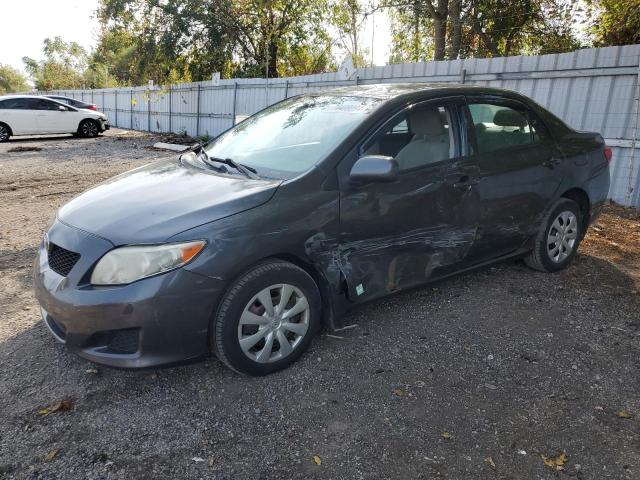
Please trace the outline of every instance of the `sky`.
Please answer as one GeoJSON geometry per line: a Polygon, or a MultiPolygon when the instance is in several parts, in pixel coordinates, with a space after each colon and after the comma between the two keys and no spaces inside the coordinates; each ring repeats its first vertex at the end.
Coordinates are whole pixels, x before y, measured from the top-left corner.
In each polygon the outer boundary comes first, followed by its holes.
{"type": "Polygon", "coordinates": [[[10,65],[24,72],[22,57],[27,56],[37,59],[42,59],[42,50],[44,38],[60,36],[66,41],[76,41],[89,51],[97,41],[98,24],[94,13],[98,4],[98,0],[22,0],[12,1],[2,0],[0,30],[0,63],[10,65]],[[25,15],[28,15],[28,22],[25,22],[25,15]]]}
{"type": "MultiPolygon", "coordinates": [[[[22,57],[27,56],[40,60],[43,56],[42,51],[44,38],[60,36],[66,41],[76,41],[89,51],[97,44],[98,30],[98,23],[95,17],[95,11],[98,5],[98,0],[24,0],[12,1],[2,0],[2,18],[0,22],[0,54],[0,64],[8,64],[24,72],[22,57]],[[24,28],[25,11],[29,14],[28,29],[24,28]]],[[[365,48],[371,50],[372,34],[373,32],[373,59],[375,64],[383,66],[388,58],[390,37],[388,19],[384,13],[379,11],[373,17],[369,17],[364,26],[362,37],[365,48]]]]}

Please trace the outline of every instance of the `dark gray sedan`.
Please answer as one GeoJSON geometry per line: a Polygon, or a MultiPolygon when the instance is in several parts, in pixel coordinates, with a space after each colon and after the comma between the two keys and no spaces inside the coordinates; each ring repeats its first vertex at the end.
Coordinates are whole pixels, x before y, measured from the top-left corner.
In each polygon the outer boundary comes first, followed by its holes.
{"type": "Polygon", "coordinates": [[[556,117],[522,95],[504,90],[468,86],[395,84],[344,88],[287,99],[254,115],[203,146],[176,159],[154,163],[118,176],[84,193],[62,207],[39,248],[34,275],[35,292],[47,327],[69,350],[95,362],[118,367],[144,367],[178,363],[214,354],[234,370],[252,375],[265,375],[288,366],[302,354],[321,327],[338,328],[347,309],[366,301],[504,259],[522,257],[530,267],[552,273],[569,265],[589,224],[597,215],[608,194],[610,151],[599,134],[574,131],[556,117]]]}

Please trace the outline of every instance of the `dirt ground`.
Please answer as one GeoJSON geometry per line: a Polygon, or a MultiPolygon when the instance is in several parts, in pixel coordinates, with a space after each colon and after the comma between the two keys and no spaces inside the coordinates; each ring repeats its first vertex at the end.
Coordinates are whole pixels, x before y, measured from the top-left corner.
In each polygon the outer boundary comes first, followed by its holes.
{"type": "Polygon", "coordinates": [[[15,140],[0,146],[0,479],[155,479],[159,478],[264,479],[315,478],[350,479],[640,479],[640,216],[637,211],[611,206],[591,229],[571,267],[555,276],[532,271],[519,262],[506,263],[365,305],[349,315],[351,329],[317,338],[308,353],[292,368],[265,378],[246,378],[229,371],[214,359],[193,365],[162,370],[124,371],[98,367],[65,351],[44,328],[31,289],[30,271],[36,247],[56,209],[77,193],[113,175],[175,153],[147,149],[158,137],[114,129],[98,139],[85,140],[63,137],[15,140]],[[40,147],[41,151],[8,151],[17,147],[40,147]]]}

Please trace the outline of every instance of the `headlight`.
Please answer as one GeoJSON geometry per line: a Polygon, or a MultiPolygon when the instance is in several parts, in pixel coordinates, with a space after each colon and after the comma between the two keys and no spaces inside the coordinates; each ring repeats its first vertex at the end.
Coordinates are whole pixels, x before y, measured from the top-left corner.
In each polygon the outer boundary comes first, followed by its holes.
{"type": "Polygon", "coordinates": [[[104,255],[97,264],[91,276],[91,283],[95,285],[113,285],[130,283],[143,278],[178,268],[190,262],[206,245],[205,241],[200,240],[190,242],[148,246],[144,245],[138,246],[129,246],[117,248],[104,255]]]}

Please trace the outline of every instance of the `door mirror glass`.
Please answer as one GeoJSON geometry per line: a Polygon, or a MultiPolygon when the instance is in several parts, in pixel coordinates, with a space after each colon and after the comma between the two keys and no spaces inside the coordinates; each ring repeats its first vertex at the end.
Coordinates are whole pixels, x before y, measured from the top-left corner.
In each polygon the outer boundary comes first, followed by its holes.
{"type": "Polygon", "coordinates": [[[350,178],[351,182],[356,183],[389,182],[393,182],[398,178],[399,170],[397,161],[393,157],[381,155],[366,155],[359,158],[353,166],[350,173],[350,178]]]}
{"type": "Polygon", "coordinates": [[[63,111],[63,112],[68,111],[68,109],[62,105],[58,105],[58,110],[63,111]]]}

